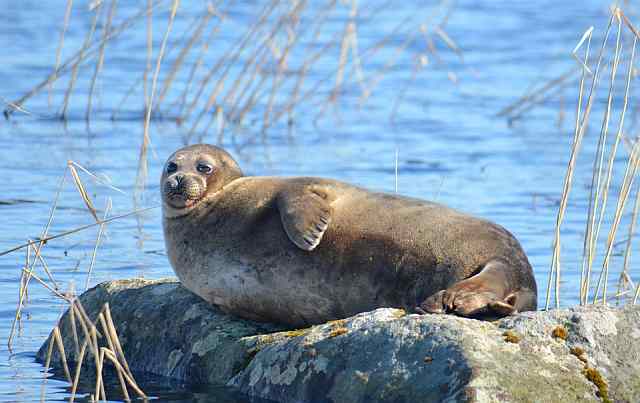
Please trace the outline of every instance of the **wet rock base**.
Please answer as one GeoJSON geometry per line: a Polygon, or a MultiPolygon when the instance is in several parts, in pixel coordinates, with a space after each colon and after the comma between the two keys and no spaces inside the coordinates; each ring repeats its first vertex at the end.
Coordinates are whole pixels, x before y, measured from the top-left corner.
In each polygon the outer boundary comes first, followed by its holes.
{"type": "MultiPolygon", "coordinates": [[[[124,352],[132,372],[158,375],[194,385],[211,384],[232,387],[247,395],[283,402],[412,402],[421,401],[508,402],[609,401],[640,402],[640,306],[629,306],[619,309],[603,306],[576,307],[572,309],[523,313],[493,322],[486,322],[445,315],[415,315],[396,309],[384,308],[305,329],[285,329],[281,326],[247,321],[225,314],[185,289],[174,279],[154,281],[137,279],[105,282],[84,293],[79,299],[90,319],[94,319],[107,302],[124,352]]],[[[68,311],[60,320],[60,330],[68,362],[76,362],[78,354],[71,324],[71,316],[68,311]]],[[[49,345],[47,340],[38,352],[38,358],[44,363],[49,345]]],[[[62,360],[56,348],[50,365],[59,366],[62,360]]],[[[88,367],[95,360],[87,359],[88,367]]]]}

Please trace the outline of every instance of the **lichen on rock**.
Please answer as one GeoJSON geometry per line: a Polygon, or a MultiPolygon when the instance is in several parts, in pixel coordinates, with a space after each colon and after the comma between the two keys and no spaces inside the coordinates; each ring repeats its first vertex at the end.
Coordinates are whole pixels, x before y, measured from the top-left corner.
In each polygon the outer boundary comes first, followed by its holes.
{"type": "MultiPolygon", "coordinates": [[[[155,374],[195,384],[204,383],[232,386],[246,394],[283,402],[323,402],[498,401],[640,401],[640,307],[629,306],[622,309],[594,306],[544,312],[526,312],[490,323],[447,315],[414,315],[397,309],[383,308],[304,329],[287,329],[277,325],[252,322],[227,315],[206,303],[173,280],[152,281],[136,279],[103,283],[84,293],[80,299],[92,320],[107,301],[128,361],[134,372],[155,374]],[[553,333],[559,326],[566,330],[566,337],[555,340],[553,333]]],[[[68,313],[60,321],[65,348],[72,363],[76,357],[68,313]]],[[[46,342],[37,354],[44,361],[46,342]]],[[[60,362],[54,353],[52,364],[60,362]]]]}

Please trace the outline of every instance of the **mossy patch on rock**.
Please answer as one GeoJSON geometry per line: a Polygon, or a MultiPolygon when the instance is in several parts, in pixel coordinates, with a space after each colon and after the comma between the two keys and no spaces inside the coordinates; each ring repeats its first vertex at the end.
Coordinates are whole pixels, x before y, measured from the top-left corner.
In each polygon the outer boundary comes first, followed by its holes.
{"type": "Polygon", "coordinates": [[[339,327],[334,329],[329,333],[329,337],[331,338],[335,337],[348,333],[348,329],[344,327],[339,327]]]}
{"type": "Polygon", "coordinates": [[[297,329],[289,331],[283,332],[283,335],[286,337],[297,337],[302,336],[308,333],[310,329],[308,328],[304,328],[306,329],[297,329]]]}
{"type": "Polygon", "coordinates": [[[519,343],[522,337],[515,332],[511,330],[507,330],[502,334],[505,342],[514,343],[519,343]]]}
{"type": "MultiPolygon", "coordinates": [[[[173,280],[105,282],[80,296],[89,317],[95,318],[105,303],[109,302],[120,340],[132,370],[165,376],[184,381],[189,385],[200,384],[225,385],[247,394],[285,403],[308,401],[343,403],[355,401],[397,402],[406,401],[466,401],[471,396],[479,402],[500,401],[640,401],[640,361],[632,359],[640,354],[640,306],[632,306],[619,309],[600,305],[549,311],[524,312],[491,323],[448,315],[416,315],[390,308],[383,308],[306,329],[288,329],[278,325],[252,322],[230,316],[209,305],[173,280]],[[513,345],[513,334],[520,339],[517,347],[513,345]],[[568,342],[550,342],[551,336],[568,342]]],[[[68,312],[60,322],[64,345],[71,363],[76,353],[68,312]]],[[[38,353],[39,360],[45,360],[48,345],[46,341],[38,353]]],[[[59,365],[60,357],[55,353],[51,365],[59,365]]]]}
{"type": "Polygon", "coordinates": [[[577,347],[573,347],[570,349],[570,353],[578,358],[578,359],[586,364],[587,362],[586,353],[584,349],[576,346],[577,347]]]}
{"type": "Polygon", "coordinates": [[[552,334],[551,332],[552,337],[556,338],[557,339],[566,340],[568,337],[568,330],[563,326],[559,325],[553,329],[552,334]]]}
{"type": "Polygon", "coordinates": [[[612,402],[609,397],[608,385],[599,371],[595,368],[589,367],[585,367],[582,372],[584,376],[598,388],[597,394],[601,398],[603,402],[608,403],[612,402]]]}

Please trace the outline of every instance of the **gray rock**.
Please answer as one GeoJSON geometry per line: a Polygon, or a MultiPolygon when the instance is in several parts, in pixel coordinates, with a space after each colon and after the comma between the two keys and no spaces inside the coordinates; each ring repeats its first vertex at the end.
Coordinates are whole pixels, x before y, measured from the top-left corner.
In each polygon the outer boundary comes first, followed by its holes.
{"type": "MultiPolygon", "coordinates": [[[[282,327],[243,320],[222,313],[185,289],[174,280],[124,280],[103,283],[83,294],[80,299],[92,320],[105,303],[109,303],[121,342],[132,370],[174,378],[193,383],[208,383],[232,386],[247,394],[285,402],[328,402],[503,401],[524,402],[601,401],[607,396],[614,401],[640,402],[640,306],[617,309],[601,306],[542,312],[524,313],[494,322],[486,322],[445,315],[408,315],[402,310],[385,308],[301,330],[283,331],[282,327]],[[606,383],[598,385],[594,374],[602,375],[606,383]]],[[[60,322],[66,351],[72,362],[76,354],[68,312],[60,322]]],[[[47,341],[37,354],[44,361],[47,341]]],[[[59,363],[59,357],[53,356],[53,363],[59,363]]]]}

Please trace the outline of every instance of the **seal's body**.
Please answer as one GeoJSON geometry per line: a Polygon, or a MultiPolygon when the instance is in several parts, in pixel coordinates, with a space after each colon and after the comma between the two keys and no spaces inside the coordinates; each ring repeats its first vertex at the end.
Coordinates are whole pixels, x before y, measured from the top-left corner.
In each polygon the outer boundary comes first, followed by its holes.
{"type": "Polygon", "coordinates": [[[402,307],[423,312],[450,312],[465,316],[500,315],[536,308],[536,287],[531,268],[519,244],[512,235],[500,226],[428,201],[369,191],[338,181],[316,178],[243,177],[234,160],[223,150],[208,145],[196,145],[177,151],[169,160],[162,179],[165,240],[170,261],[181,282],[190,290],[226,311],[244,318],[303,326],[341,318],[380,307],[402,307]],[[204,173],[199,167],[210,166],[212,172],[204,173]]]}

